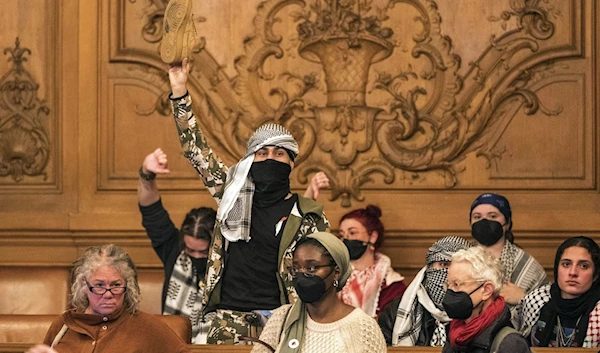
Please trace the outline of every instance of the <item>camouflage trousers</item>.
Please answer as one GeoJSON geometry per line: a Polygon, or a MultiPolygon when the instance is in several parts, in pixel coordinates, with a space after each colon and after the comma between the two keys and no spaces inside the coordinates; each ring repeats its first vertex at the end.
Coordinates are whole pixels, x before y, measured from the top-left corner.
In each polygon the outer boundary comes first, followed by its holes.
{"type": "Polygon", "coordinates": [[[258,338],[263,328],[271,314],[271,311],[265,310],[257,310],[250,312],[244,312],[229,310],[217,309],[215,317],[208,332],[207,344],[229,345],[238,344],[252,344],[252,342],[246,339],[247,337],[254,338],[258,338]]]}

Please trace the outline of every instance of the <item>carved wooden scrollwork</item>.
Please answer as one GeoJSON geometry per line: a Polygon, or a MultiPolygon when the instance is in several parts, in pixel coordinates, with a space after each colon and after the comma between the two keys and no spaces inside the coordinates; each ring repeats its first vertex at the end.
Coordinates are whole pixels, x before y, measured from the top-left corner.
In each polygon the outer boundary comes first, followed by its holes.
{"type": "Polygon", "coordinates": [[[50,147],[48,135],[42,121],[49,115],[50,111],[45,102],[37,97],[37,93],[39,86],[23,65],[27,60],[26,55],[31,55],[31,51],[27,48],[21,48],[17,37],[14,48],[5,48],[4,54],[11,54],[7,61],[12,62],[12,68],[0,78],[0,177],[10,176],[17,183],[22,181],[25,176],[43,176],[45,180],[47,176],[45,171],[49,158],[50,147]]]}
{"type": "MultiPolygon", "coordinates": [[[[451,39],[443,33],[438,5],[432,0],[388,0],[383,7],[376,7],[371,0],[266,0],[259,4],[254,20],[255,33],[244,40],[244,54],[235,60],[236,77],[223,84],[223,75],[200,73],[211,78],[219,77],[219,94],[236,103],[227,106],[229,113],[223,123],[228,132],[250,131],[269,120],[287,125],[300,143],[301,151],[295,172],[300,183],[306,183],[311,173],[321,170],[328,174],[332,187],[332,201],[341,198],[343,206],[350,207],[352,199],[362,200],[361,190],[368,182],[401,183],[406,172],[416,181],[421,173],[440,171],[443,175],[441,187],[455,187],[459,182],[459,176],[464,167],[458,163],[471,151],[490,160],[500,157],[498,151],[491,151],[499,137],[489,131],[505,129],[510,119],[500,119],[499,114],[507,106],[523,107],[527,115],[540,111],[547,115],[560,114],[561,108],[549,109],[543,106],[535,92],[530,88],[533,67],[518,67],[525,57],[534,55],[541,43],[554,35],[555,26],[549,18],[553,10],[547,2],[536,0],[516,0],[510,2],[511,8],[496,16],[489,16],[488,21],[502,21],[505,32],[500,36],[491,38],[489,45],[464,73],[460,73],[462,59],[454,50],[451,39]],[[405,46],[415,60],[425,64],[416,72],[410,62],[392,62],[383,70],[372,70],[373,65],[391,60],[400,40],[392,28],[400,5],[417,12],[415,27],[420,29],[405,46]],[[389,97],[387,104],[369,104],[367,94],[376,91],[389,97]],[[295,33],[287,31],[276,25],[283,22],[295,26],[295,33]],[[506,30],[508,21],[515,21],[514,29],[506,30]],[[288,65],[278,66],[278,61],[285,61],[288,65]],[[289,67],[298,69],[291,73],[289,67]]],[[[244,140],[239,139],[226,149],[235,155],[241,152],[244,140]]],[[[195,55],[196,62],[208,63],[208,54],[204,51],[195,55]]]]}

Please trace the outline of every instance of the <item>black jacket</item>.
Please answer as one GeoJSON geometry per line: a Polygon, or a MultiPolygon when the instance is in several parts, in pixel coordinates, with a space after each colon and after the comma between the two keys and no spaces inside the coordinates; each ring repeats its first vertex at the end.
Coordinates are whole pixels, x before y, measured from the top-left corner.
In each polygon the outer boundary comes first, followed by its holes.
{"type": "MultiPolygon", "coordinates": [[[[474,340],[465,350],[457,350],[451,346],[449,337],[441,353],[456,353],[460,352],[471,353],[489,353],[494,338],[499,331],[504,327],[508,326],[512,327],[510,320],[511,315],[508,305],[505,305],[504,309],[499,318],[495,321],[477,337],[474,340]]],[[[517,333],[511,333],[504,338],[500,344],[497,353],[529,353],[530,349],[524,337],[517,333]]]]}
{"type": "MultiPolygon", "coordinates": [[[[388,346],[392,346],[392,333],[394,326],[399,305],[401,301],[402,297],[396,298],[382,309],[378,317],[378,323],[388,346]]],[[[421,329],[415,346],[429,346],[434,331],[436,327],[435,319],[427,310],[423,310],[423,315],[421,329]]],[[[446,325],[446,334],[448,335],[448,331],[449,325],[446,325]]]]}
{"type": "Polygon", "coordinates": [[[380,311],[378,318],[378,323],[388,346],[391,346],[392,342],[392,333],[395,322],[396,314],[402,297],[398,297],[393,300],[380,311]]]}
{"type": "Polygon", "coordinates": [[[165,300],[170,278],[177,259],[181,251],[179,241],[179,231],[172,222],[167,211],[163,206],[161,199],[154,204],[147,206],[138,206],[142,215],[142,224],[145,229],[147,234],[151,241],[154,250],[164,265],[164,271],[165,277],[163,285],[161,304],[161,310],[164,310],[165,300]]]}

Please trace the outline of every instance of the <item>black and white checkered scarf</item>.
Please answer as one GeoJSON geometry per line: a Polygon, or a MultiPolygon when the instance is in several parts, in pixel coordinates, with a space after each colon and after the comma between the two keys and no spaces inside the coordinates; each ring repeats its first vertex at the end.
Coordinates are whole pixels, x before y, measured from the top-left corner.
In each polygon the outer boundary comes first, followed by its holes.
{"type": "Polygon", "coordinates": [[[251,220],[252,201],[254,193],[254,184],[249,176],[249,172],[252,165],[255,153],[262,148],[266,146],[275,146],[287,149],[296,155],[299,153],[298,144],[291,134],[285,127],[275,124],[265,124],[257,129],[248,142],[245,156],[236,164],[229,169],[223,195],[218,208],[216,219],[224,238],[231,242],[235,242],[240,240],[249,241],[250,237],[249,233],[251,220]]]}
{"type": "Polygon", "coordinates": [[[452,256],[457,250],[469,248],[469,242],[460,237],[451,236],[440,239],[429,248],[426,258],[427,265],[421,269],[402,296],[398,309],[392,335],[392,346],[412,346],[416,345],[422,326],[423,310],[427,310],[437,322],[431,341],[427,343],[434,346],[443,346],[446,341],[446,334],[445,325],[451,320],[441,308],[441,302],[445,293],[442,287],[447,277],[447,270],[438,270],[432,271],[431,264],[438,261],[451,261],[452,256]]]}
{"type": "Polygon", "coordinates": [[[179,315],[189,317],[192,325],[192,343],[199,344],[206,343],[206,337],[211,322],[201,317],[202,307],[199,288],[203,287],[203,283],[197,283],[199,277],[194,268],[190,257],[182,250],[175,263],[170,279],[164,306],[163,315],[179,315]]]}

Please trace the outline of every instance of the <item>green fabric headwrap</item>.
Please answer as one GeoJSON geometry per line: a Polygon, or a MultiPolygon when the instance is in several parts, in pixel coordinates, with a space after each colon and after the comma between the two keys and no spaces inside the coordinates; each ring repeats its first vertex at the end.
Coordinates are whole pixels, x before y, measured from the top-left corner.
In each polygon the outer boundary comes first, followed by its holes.
{"type": "MultiPolygon", "coordinates": [[[[300,352],[305,330],[308,313],[305,302],[304,304],[299,298],[292,306],[283,327],[284,336],[280,344],[280,353],[289,353],[300,352]],[[292,344],[293,348],[289,347],[292,340],[298,344],[292,344]]],[[[350,276],[352,271],[350,264],[350,259],[348,251],[344,243],[333,234],[326,232],[317,232],[306,237],[316,239],[327,250],[334,260],[341,273],[337,290],[341,290],[350,276]]]]}

